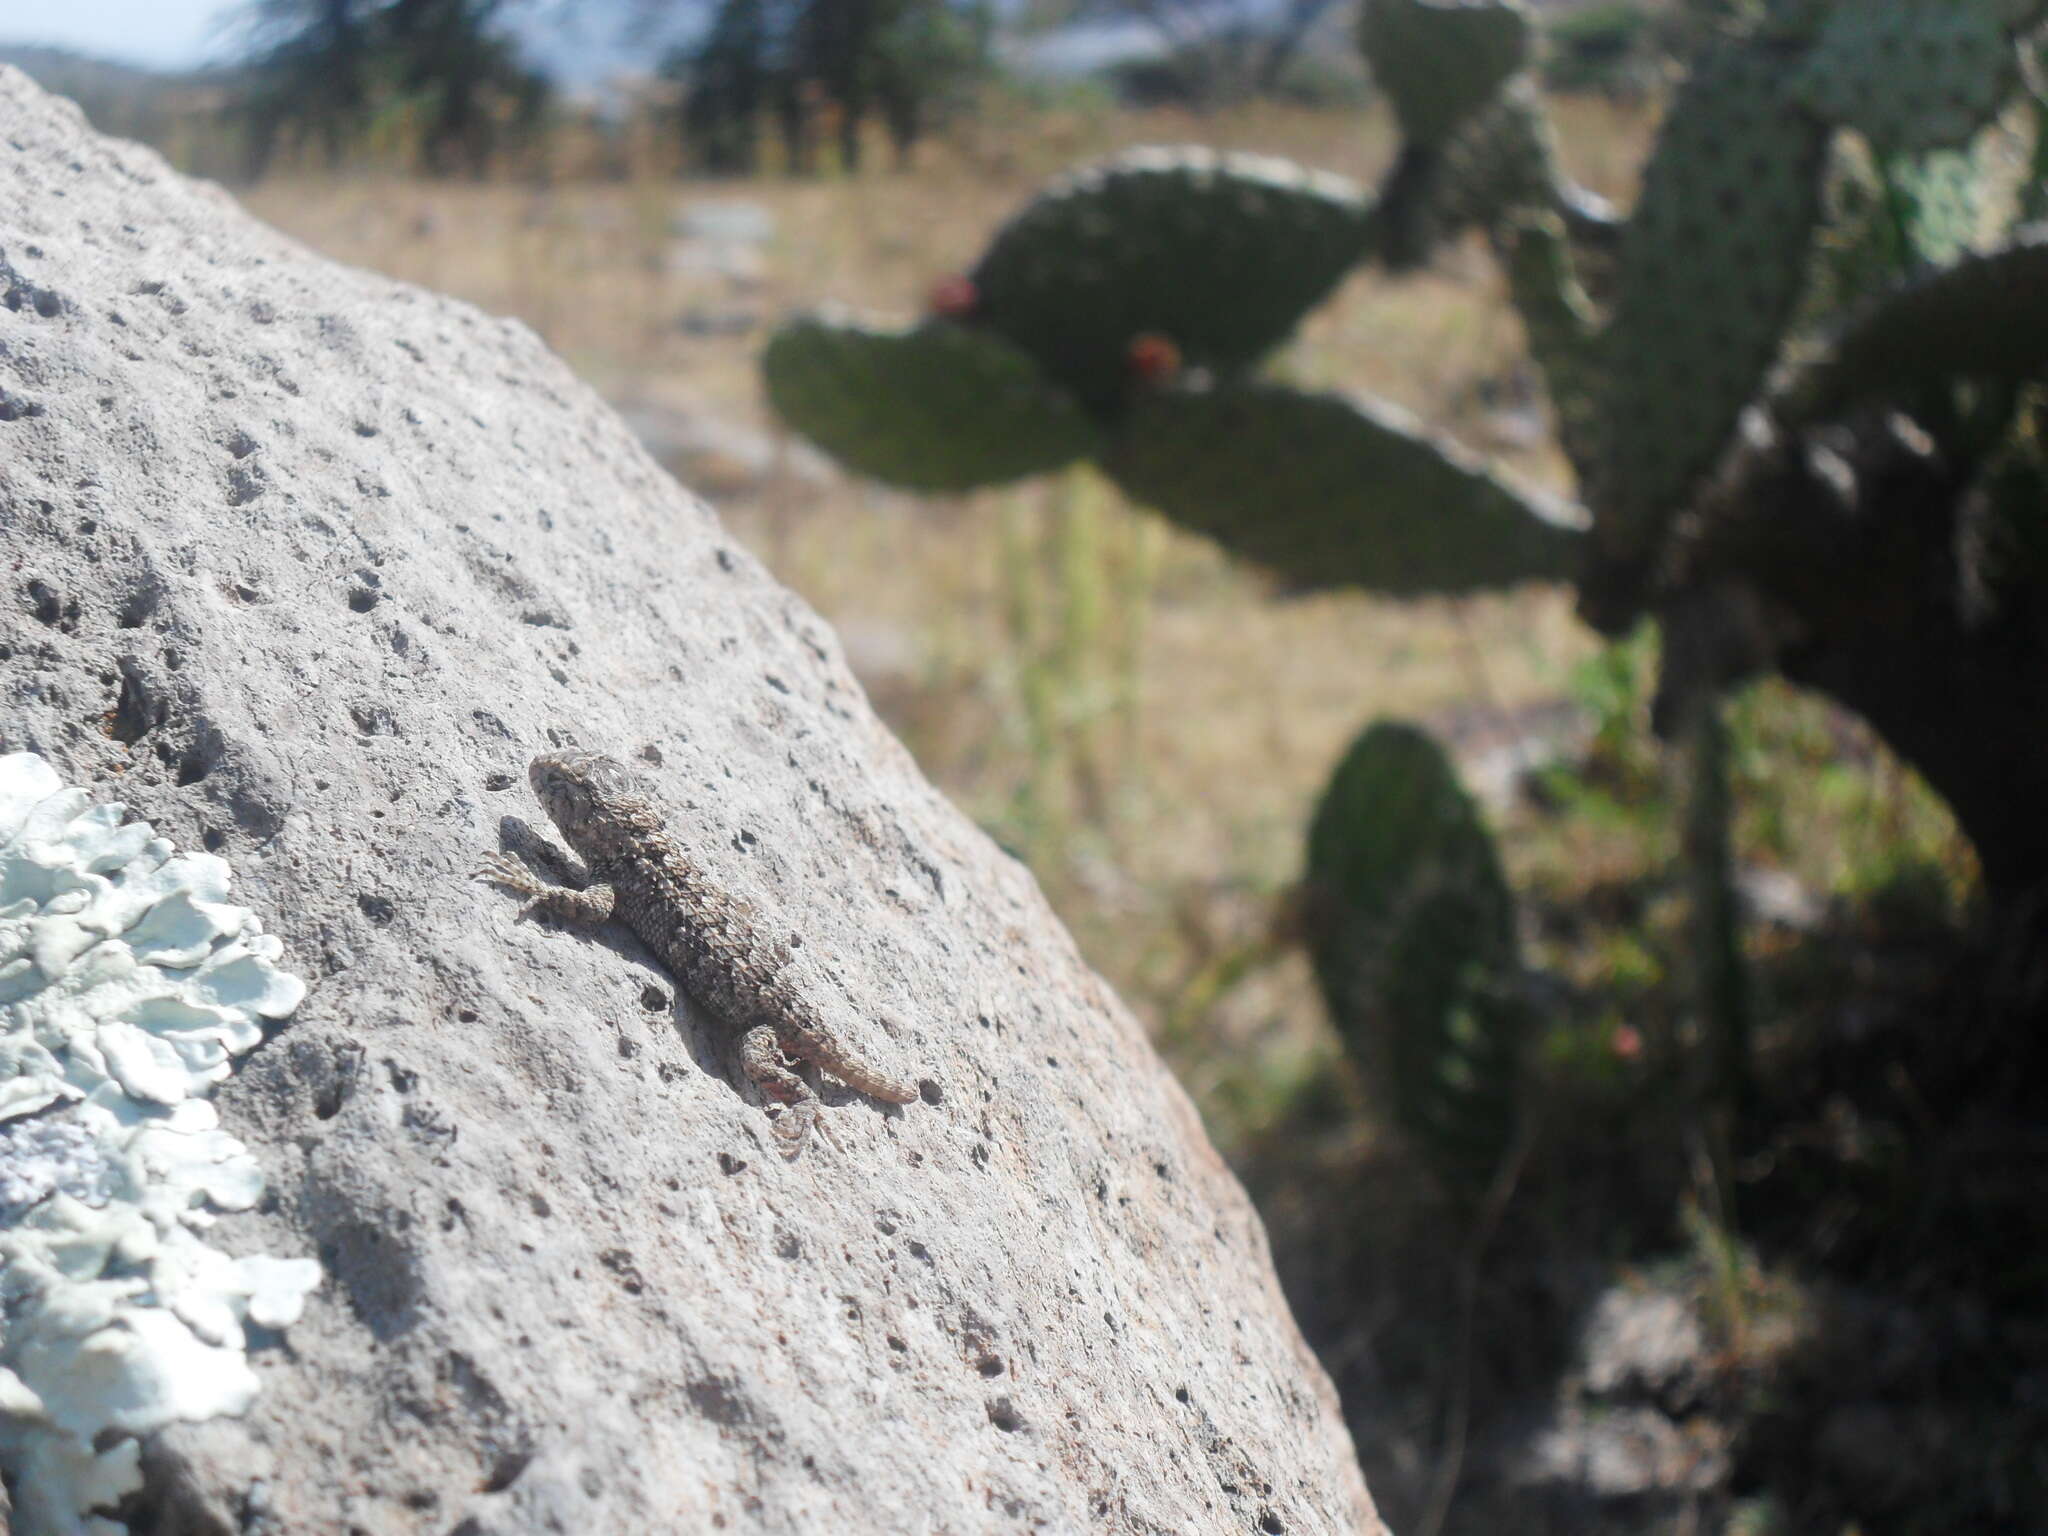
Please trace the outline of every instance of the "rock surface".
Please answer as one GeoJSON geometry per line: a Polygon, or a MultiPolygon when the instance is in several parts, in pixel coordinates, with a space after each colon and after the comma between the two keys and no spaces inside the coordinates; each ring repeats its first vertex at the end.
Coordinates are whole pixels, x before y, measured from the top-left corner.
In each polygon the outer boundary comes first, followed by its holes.
{"type": "Polygon", "coordinates": [[[312,256],[138,148],[95,138],[71,108],[0,68],[0,751],[34,749],[187,846],[217,851],[311,989],[298,1013],[217,1096],[225,1126],[258,1151],[274,1197],[215,1229],[228,1250],[318,1254],[327,1275],[299,1325],[254,1358],[264,1389],[247,1417],[164,1430],[144,1446],[150,1531],[294,1533],[731,1532],[1379,1532],[1331,1391],[1279,1295],[1260,1223],[1131,1017],[1081,961],[1029,876],[943,800],[872,714],[827,626],[763,572],[524,327],[312,256]],[[822,1135],[795,1161],[779,1158],[721,1021],[695,1009],[636,942],[516,921],[517,903],[468,875],[523,824],[547,830],[522,772],[535,750],[571,742],[614,752],[654,779],[709,868],[783,918],[865,1018],[873,1054],[927,1082],[924,1101],[898,1109],[828,1088],[822,1135]]]}

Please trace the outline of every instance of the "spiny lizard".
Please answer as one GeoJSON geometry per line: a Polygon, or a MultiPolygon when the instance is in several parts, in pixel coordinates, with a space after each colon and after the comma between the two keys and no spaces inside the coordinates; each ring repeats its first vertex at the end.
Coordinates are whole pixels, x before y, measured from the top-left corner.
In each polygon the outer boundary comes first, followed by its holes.
{"type": "Polygon", "coordinates": [[[529,768],[530,781],[552,820],[589,872],[582,889],[542,883],[510,855],[488,857],[476,875],[529,897],[521,915],[536,911],[563,921],[594,924],[618,917],[665,963],[687,992],[735,1025],[746,1026],[739,1050],[743,1069],[764,1095],[786,1106],[774,1129],[792,1150],[801,1145],[817,1116],[818,1096],[784,1061],[785,1055],[811,1061],[865,1094],[900,1105],[919,1098],[917,1085],[873,1067],[845,1040],[836,1017],[851,1010],[831,1008],[800,980],[791,941],[777,935],[752,903],[713,884],[666,825],[664,815],[643,781],[613,758],[575,750],[536,756],[529,768]]]}

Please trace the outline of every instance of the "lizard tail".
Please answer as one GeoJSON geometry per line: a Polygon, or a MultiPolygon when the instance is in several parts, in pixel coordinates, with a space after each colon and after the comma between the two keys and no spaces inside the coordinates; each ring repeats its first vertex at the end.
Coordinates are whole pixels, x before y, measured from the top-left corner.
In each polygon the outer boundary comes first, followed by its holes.
{"type": "Polygon", "coordinates": [[[891,1103],[908,1104],[920,1098],[916,1084],[881,1071],[859,1057],[832,1046],[822,1044],[807,1053],[816,1064],[859,1092],[891,1103]]]}

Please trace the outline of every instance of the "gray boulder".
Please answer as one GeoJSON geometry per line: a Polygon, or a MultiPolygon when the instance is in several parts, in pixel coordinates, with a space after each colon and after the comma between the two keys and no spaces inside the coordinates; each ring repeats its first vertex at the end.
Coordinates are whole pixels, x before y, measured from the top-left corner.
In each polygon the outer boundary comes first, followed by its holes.
{"type": "Polygon", "coordinates": [[[245,1413],[150,1432],[125,1516],[161,1533],[866,1532],[1380,1532],[1331,1389],[1278,1292],[1261,1223],[1130,1014],[1081,960],[1030,877],[935,791],[871,711],[830,629],[763,570],[524,326],[312,255],[140,148],[95,137],[74,109],[0,68],[0,753],[33,751],[101,799],[124,801],[180,848],[219,853],[308,993],[214,1096],[223,1127],[255,1152],[270,1194],[209,1233],[227,1253],[317,1257],[324,1277],[290,1327],[251,1334],[260,1392],[245,1413]],[[612,752],[652,779],[712,874],[777,916],[851,1005],[872,1055],[924,1082],[923,1099],[899,1109],[826,1085],[820,1136],[785,1160],[736,1061],[730,1024],[696,1007],[637,941],[519,921],[517,901],[469,877],[480,857],[548,829],[523,773],[535,751],[572,743],[612,752]]]}

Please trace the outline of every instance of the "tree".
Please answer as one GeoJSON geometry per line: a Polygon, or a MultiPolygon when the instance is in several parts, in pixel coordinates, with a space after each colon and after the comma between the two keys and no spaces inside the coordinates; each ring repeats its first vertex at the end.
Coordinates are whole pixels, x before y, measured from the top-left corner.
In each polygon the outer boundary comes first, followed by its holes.
{"type": "Polygon", "coordinates": [[[777,41],[766,0],[724,0],[699,46],[669,56],[663,73],[688,80],[682,119],[683,138],[701,168],[719,174],[751,174],[758,166],[761,115],[768,103],[778,66],[774,56],[777,41]]]}
{"type": "Polygon", "coordinates": [[[983,5],[967,9],[938,0],[896,0],[875,41],[875,95],[900,166],[916,142],[940,122],[964,109],[972,92],[986,74],[990,52],[992,17],[983,5]]]}
{"type": "Polygon", "coordinates": [[[520,62],[515,44],[492,28],[504,0],[394,0],[382,10],[380,44],[395,74],[398,98],[416,104],[421,113],[420,150],[427,171],[441,176],[459,170],[478,176],[486,170],[507,126],[516,135],[536,122],[549,91],[545,80],[520,62]]]}
{"type": "Polygon", "coordinates": [[[1139,21],[1155,32],[1168,53],[1163,68],[1178,93],[1203,105],[1274,91],[1311,33],[1332,9],[1334,0],[1165,0],[1071,0],[1061,20],[1139,21]]]}
{"type": "Polygon", "coordinates": [[[795,43],[795,65],[805,79],[815,82],[836,108],[840,163],[845,170],[858,170],[861,153],[860,130],[870,106],[875,61],[873,51],[878,26],[886,0],[807,0],[799,18],[795,43]]]}
{"type": "Polygon", "coordinates": [[[269,41],[252,60],[251,81],[241,107],[251,126],[251,178],[262,175],[288,131],[323,143],[329,164],[339,162],[345,146],[366,124],[369,91],[366,78],[367,26],[359,0],[257,0],[246,13],[253,38],[269,41]]]}
{"type": "Polygon", "coordinates": [[[758,166],[761,115],[771,111],[779,122],[792,170],[810,170],[818,118],[824,108],[834,117],[840,164],[851,171],[861,164],[863,131],[870,118],[879,114],[901,160],[917,140],[961,106],[987,65],[990,32],[985,11],[944,0],[721,0],[700,42],[672,56],[664,71],[687,82],[681,127],[694,160],[706,170],[745,173],[758,166]]]}
{"type": "Polygon", "coordinates": [[[317,143],[333,165],[381,118],[396,112],[411,117],[420,163],[432,174],[482,173],[505,141],[533,127],[546,103],[547,82],[519,61],[514,44],[495,28],[505,0],[254,0],[245,13],[256,48],[242,109],[252,128],[250,173],[259,176],[285,143],[317,143]]]}

